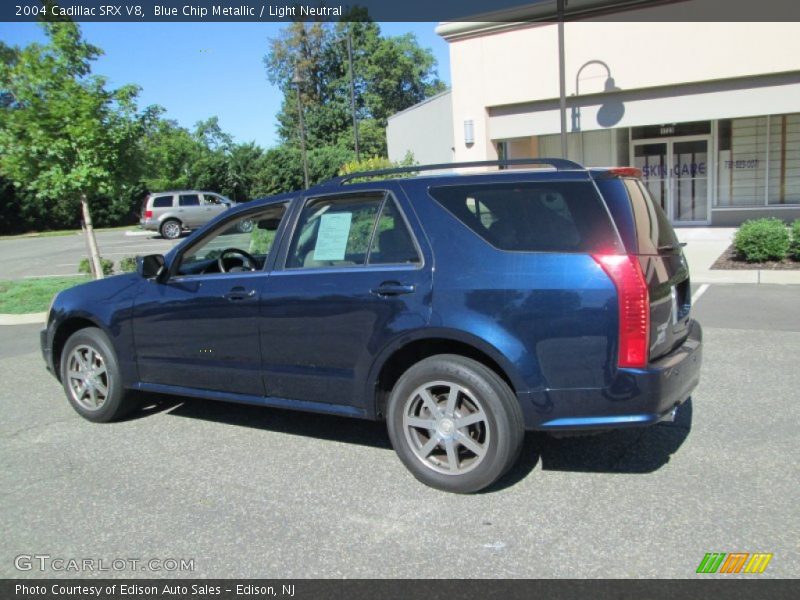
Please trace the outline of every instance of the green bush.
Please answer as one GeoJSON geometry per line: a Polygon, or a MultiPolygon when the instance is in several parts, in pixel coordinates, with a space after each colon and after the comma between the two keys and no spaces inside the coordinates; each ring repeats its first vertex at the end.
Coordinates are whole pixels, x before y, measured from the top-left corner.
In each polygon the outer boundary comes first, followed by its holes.
{"type": "MultiPolygon", "coordinates": [[[[113,268],[114,264],[112,260],[101,258],[101,265],[103,272],[105,276],[111,275],[113,272],[113,268]]],[[[83,258],[80,262],[78,268],[78,273],[91,273],[90,263],[88,258],[83,258]]]]}
{"type": "MultiPolygon", "coordinates": [[[[360,172],[390,169],[394,168],[416,166],[412,153],[408,152],[402,161],[393,162],[386,158],[377,156],[363,159],[360,161],[353,161],[346,163],[340,168],[338,173],[340,176],[349,175],[360,172]]],[[[351,181],[356,182],[380,179],[405,178],[416,176],[414,172],[380,176],[371,176],[368,178],[356,178],[351,181]]]]}
{"type": "Polygon", "coordinates": [[[791,228],[791,233],[792,239],[790,253],[794,259],[800,261],[800,219],[797,219],[792,223],[791,228]]]}
{"type": "Polygon", "coordinates": [[[259,227],[255,227],[251,235],[251,239],[249,249],[249,253],[255,255],[267,255],[275,238],[276,231],[263,229],[259,227]]]}
{"type": "Polygon", "coordinates": [[[121,259],[118,264],[118,270],[121,272],[132,272],[136,270],[136,257],[129,256],[121,259]]]}
{"type": "Polygon", "coordinates": [[[781,260],[786,257],[790,243],[789,232],[786,226],[781,220],[774,218],[763,218],[744,222],[734,236],[734,248],[738,256],[749,262],[762,262],[768,260],[781,260]]]}

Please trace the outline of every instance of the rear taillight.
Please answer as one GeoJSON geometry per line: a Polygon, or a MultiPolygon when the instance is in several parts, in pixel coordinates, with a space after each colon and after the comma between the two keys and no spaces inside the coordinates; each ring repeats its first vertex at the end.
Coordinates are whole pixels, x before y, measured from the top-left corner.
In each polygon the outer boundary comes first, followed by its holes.
{"type": "Polygon", "coordinates": [[[144,212],[144,216],[147,220],[148,219],[152,218],[153,214],[153,211],[151,210],[147,210],[144,212]]]}
{"type": "Polygon", "coordinates": [[[609,169],[608,174],[613,177],[631,177],[642,178],[642,170],[638,168],[634,167],[617,167],[609,169]]]}
{"type": "Polygon", "coordinates": [[[594,259],[611,279],[617,290],[619,311],[619,336],[618,367],[641,368],[647,366],[648,356],[650,319],[649,292],[637,257],[624,255],[593,255],[594,259]]]}

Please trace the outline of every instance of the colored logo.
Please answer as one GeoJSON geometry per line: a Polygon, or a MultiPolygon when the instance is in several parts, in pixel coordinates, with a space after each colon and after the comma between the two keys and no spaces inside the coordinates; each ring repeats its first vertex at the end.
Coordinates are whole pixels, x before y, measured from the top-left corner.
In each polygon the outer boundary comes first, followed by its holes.
{"type": "Polygon", "coordinates": [[[740,573],[755,574],[763,573],[774,555],[770,553],[706,553],[696,571],[697,573],[706,574],[720,573],[725,574],[736,574],[740,573]]]}

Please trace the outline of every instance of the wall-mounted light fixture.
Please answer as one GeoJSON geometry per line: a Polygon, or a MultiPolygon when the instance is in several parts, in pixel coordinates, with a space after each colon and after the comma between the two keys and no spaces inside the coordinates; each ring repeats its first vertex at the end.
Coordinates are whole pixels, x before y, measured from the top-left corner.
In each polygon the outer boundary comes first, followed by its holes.
{"type": "Polygon", "coordinates": [[[464,137],[465,145],[469,146],[473,145],[475,141],[474,128],[474,122],[472,119],[464,120],[464,137]]]}
{"type": "MultiPolygon", "coordinates": [[[[604,93],[609,94],[621,91],[616,85],[611,73],[609,66],[604,62],[600,60],[590,60],[583,64],[578,70],[576,74],[575,85],[575,93],[576,99],[572,111],[572,132],[581,131],[581,115],[579,93],[579,83],[581,73],[585,67],[592,65],[601,65],[606,71],[607,75],[604,85],[604,93]]],[[[612,127],[618,123],[624,115],[625,108],[621,101],[612,97],[612,99],[604,98],[603,102],[598,111],[597,120],[599,125],[603,127],[612,127]]]]}

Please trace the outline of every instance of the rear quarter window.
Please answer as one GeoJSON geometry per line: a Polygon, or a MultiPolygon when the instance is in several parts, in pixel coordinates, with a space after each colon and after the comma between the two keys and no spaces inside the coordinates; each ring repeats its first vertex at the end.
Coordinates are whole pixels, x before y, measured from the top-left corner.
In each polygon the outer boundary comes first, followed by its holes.
{"type": "Polygon", "coordinates": [[[500,249],[510,251],[571,252],[622,252],[622,247],[610,217],[592,182],[523,182],[525,183],[481,184],[434,187],[428,191],[434,199],[474,232],[489,243],[500,249]]]}
{"type": "Polygon", "coordinates": [[[624,185],[629,195],[634,217],[636,236],[639,254],[656,254],[660,252],[680,252],[680,247],[674,230],[661,206],[655,203],[642,182],[637,179],[624,179],[624,185]]]}
{"type": "Polygon", "coordinates": [[[160,196],[154,198],[152,202],[152,208],[163,208],[172,207],[173,203],[173,196],[160,196]]]}
{"type": "Polygon", "coordinates": [[[199,196],[196,194],[182,194],[179,198],[179,206],[200,206],[200,201],[199,196]]]}

